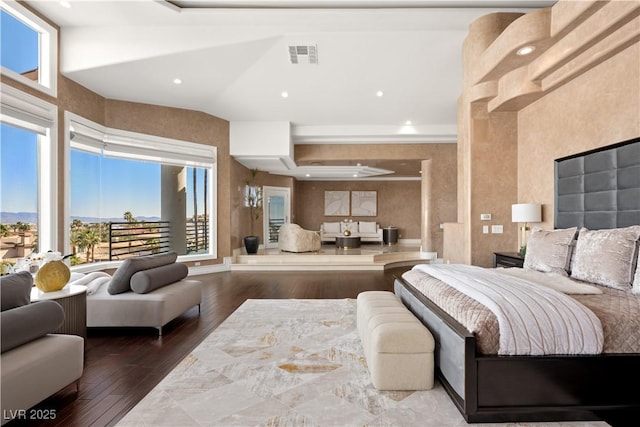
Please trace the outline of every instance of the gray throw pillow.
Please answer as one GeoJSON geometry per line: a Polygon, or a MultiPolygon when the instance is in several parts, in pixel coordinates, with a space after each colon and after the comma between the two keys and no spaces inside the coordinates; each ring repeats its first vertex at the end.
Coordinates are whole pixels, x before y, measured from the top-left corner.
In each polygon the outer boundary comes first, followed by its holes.
{"type": "Polygon", "coordinates": [[[17,307],[30,304],[30,293],[33,286],[33,277],[29,272],[25,271],[17,273],[11,274],[0,278],[0,289],[1,311],[3,311],[17,307]]]}
{"type": "Polygon", "coordinates": [[[174,263],[177,258],[177,253],[173,251],[166,253],[144,256],[128,259],[121,264],[113,275],[108,287],[108,292],[113,295],[123,293],[131,290],[130,283],[131,277],[137,272],[157,267],[174,263]]]}
{"type": "Polygon", "coordinates": [[[34,303],[14,308],[0,313],[1,352],[3,353],[55,331],[62,325],[65,316],[64,311],[60,305],[54,301],[49,300],[34,303]]]}
{"type": "Polygon", "coordinates": [[[523,268],[547,273],[551,272],[560,274],[566,276],[569,270],[572,251],[572,242],[574,241],[577,231],[577,227],[548,231],[537,227],[533,229],[527,243],[524,264],[523,268]]]}
{"type": "Polygon", "coordinates": [[[135,292],[141,294],[147,293],[185,278],[188,274],[188,267],[183,263],[175,263],[138,272],[133,275],[130,281],[131,289],[135,292]]]}

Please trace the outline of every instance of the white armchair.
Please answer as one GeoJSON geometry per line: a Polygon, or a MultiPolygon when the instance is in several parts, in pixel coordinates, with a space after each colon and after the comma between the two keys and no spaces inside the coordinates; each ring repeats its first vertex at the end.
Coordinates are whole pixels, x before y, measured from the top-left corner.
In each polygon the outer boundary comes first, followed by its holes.
{"type": "Polygon", "coordinates": [[[279,234],[278,247],[281,251],[292,252],[312,252],[319,251],[321,247],[320,237],[317,232],[303,229],[297,224],[285,224],[280,227],[279,234]]]}

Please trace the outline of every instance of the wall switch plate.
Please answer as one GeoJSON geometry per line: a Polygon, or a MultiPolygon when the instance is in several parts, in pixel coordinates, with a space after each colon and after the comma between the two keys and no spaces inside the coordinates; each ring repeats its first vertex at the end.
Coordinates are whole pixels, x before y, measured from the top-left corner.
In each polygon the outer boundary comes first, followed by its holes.
{"type": "Polygon", "coordinates": [[[503,226],[501,225],[492,225],[492,233],[496,234],[500,234],[503,233],[503,226]]]}
{"type": "Polygon", "coordinates": [[[489,232],[489,227],[488,225],[484,225],[483,228],[483,234],[488,234],[489,232]]]}
{"type": "Polygon", "coordinates": [[[480,218],[482,221],[486,221],[491,220],[492,216],[491,214],[482,214],[481,213],[480,218]]]}

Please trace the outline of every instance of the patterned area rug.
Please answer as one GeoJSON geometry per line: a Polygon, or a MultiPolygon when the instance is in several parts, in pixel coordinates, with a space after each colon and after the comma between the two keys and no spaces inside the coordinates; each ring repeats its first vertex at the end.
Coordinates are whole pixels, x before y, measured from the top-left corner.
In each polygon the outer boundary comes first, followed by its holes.
{"type": "MultiPolygon", "coordinates": [[[[467,424],[439,384],[432,390],[415,392],[379,392],[371,384],[356,326],[355,299],[339,300],[248,300],[212,333],[119,422],[118,426],[350,426],[459,426],[467,424]]],[[[603,426],[607,423],[534,423],[509,425],[540,425],[603,426]]]]}

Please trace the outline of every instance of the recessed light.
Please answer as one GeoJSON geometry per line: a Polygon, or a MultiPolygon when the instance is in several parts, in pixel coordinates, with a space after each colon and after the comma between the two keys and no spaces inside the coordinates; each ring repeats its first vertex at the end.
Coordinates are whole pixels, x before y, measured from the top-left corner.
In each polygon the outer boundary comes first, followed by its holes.
{"type": "Polygon", "coordinates": [[[376,92],[376,96],[378,97],[382,97],[384,95],[383,91],[379,90],[376,92]]]}
{"type": "Polygon", "coordinates": [[[174,84],[178,85],[182,84],[182,80],[179,78],[175,78],[173,81],[174,84]]]}
{"type": "Polygon", "coordinates": [[[518,50],[516,53],[521,56],[527,55],[531,53],[535,50],[535,46],[529,45],[527,46],[525,46],[519,49],[518,50]]]}
{"type": "Polygon", "coordinates": [[[406,120],[405,123],[405,125],[409,126],[412,125],[412,121],[410,120],[406,120]]]}
{"type": "Polygon", "coordinates": [[[281,93],[281,97],[284,98],[288,98],[289,95],[288,92],[284,91],[282,92],[281,93]]]}
{"type": "Polygon", "coordinates": [[[355,174],[353,174],[353,176],[354,178],[359,176],[358,175],[357,173],[355,174]]]}
{"type": "Polygon", "coordinates": [[[62,0],[64,1],[60,1],[60,5],[65,8],[71,8],[71,5],[69,1],[68,1],[62,0]]]}
{"type": "Polygon", "coordinates": [[[306,172],[305,177],[311,177],[311,174],[307,173],[306,172]]]}

